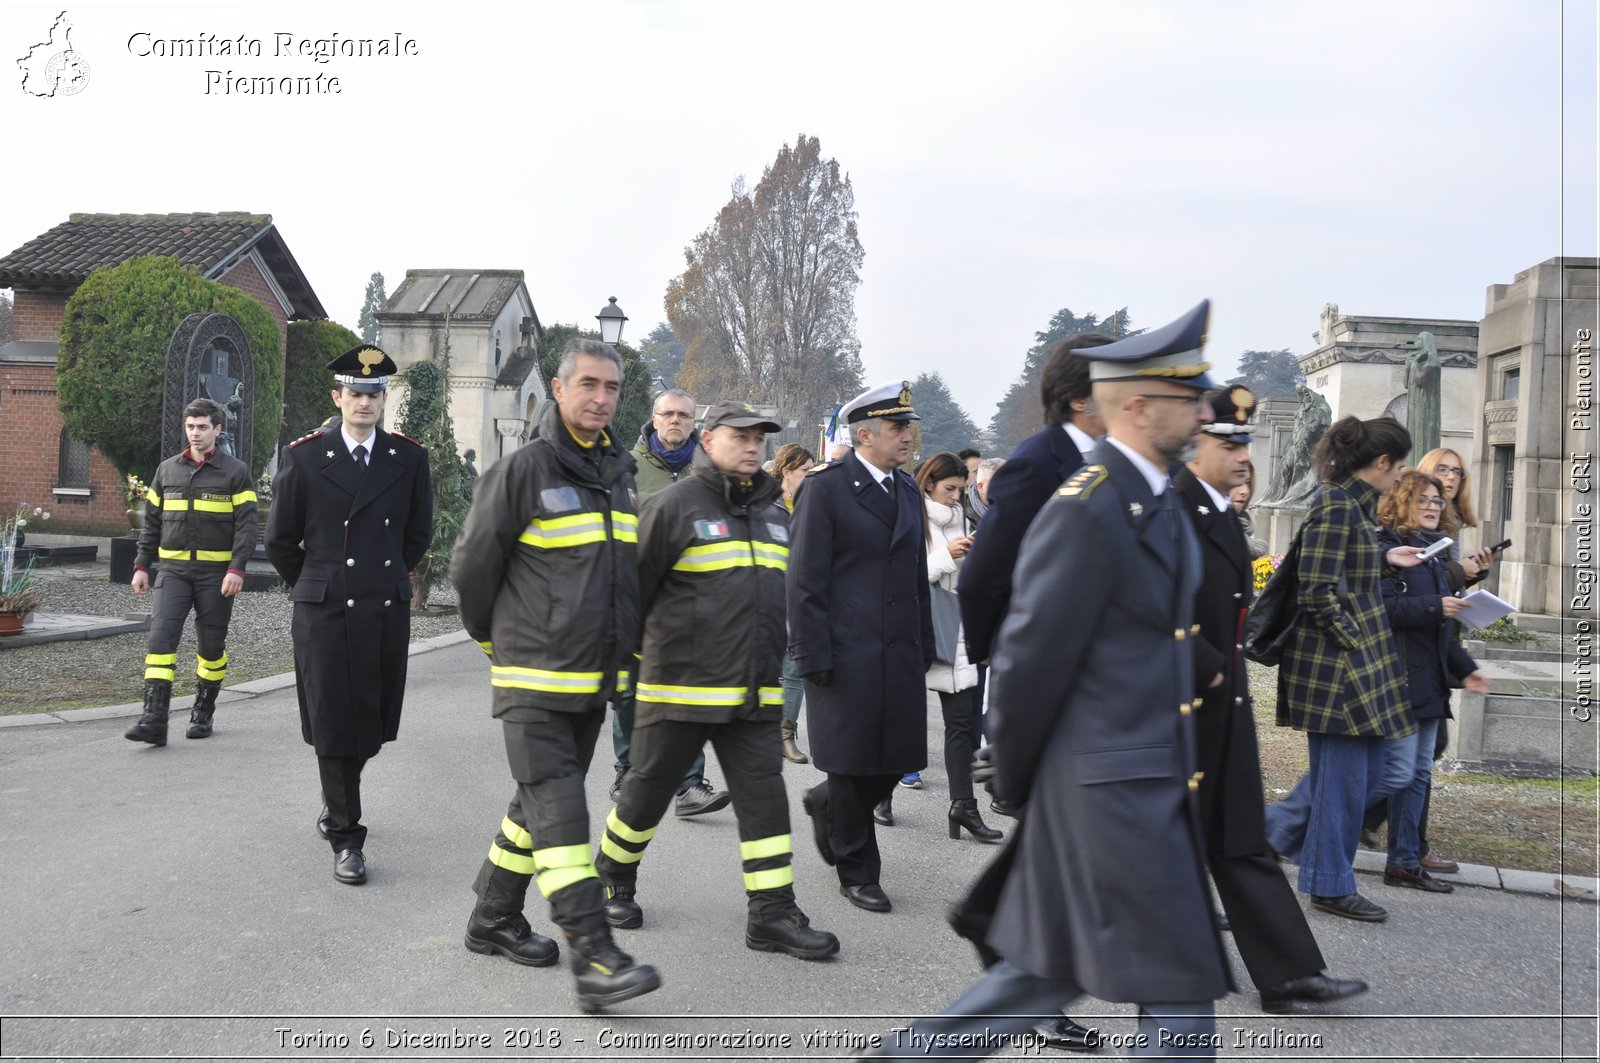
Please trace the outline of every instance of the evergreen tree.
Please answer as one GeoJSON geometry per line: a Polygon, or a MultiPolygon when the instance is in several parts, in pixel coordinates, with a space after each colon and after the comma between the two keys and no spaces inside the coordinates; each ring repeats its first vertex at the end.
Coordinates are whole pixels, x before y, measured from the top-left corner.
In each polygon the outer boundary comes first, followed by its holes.
{"type": "Polygon", "coordinates": [[[14,338],[13,320],[14,316],[14,302],[12,296],[8,293],[0,293],[0,345],[9,342],[14,338]]]}
{"type": "Polygon", "coordinates": [[[417,361],[402,374],[407,387],[406,406],[399,431],[422,444],[427,451],[434,498],[434,523],[432,544],[414,571],[413,610],[427,607],[433,582],[447,579],[451,554],[469,507],[469,495],[463,475],[464,465],[458,454],[449,407],[449,342],[447,337],[440,361],[417,361]]]}
{"type": "MultiPolygon", "coordinates": [[[[612,424],[617,443],[624,449],[631,448],[651,416],[654,397],[652,390],[652,371],[639,351],[624,343],[614,345],[624,364],[618,406],[612,424]]],[[[561,353],[567,342],[574,337],[599,340],[599,333],[566,325],[547,326],[540,341],[539,362],[541,377],[548,390],[559,364],[561,353]]]]}
{"type": "Polygon", "coordinates": [[[664,390],[676,387],[677,375],[682,366],[687,347],[667,322],[660,322],[645,338],[640,347],[640,353],[653,375],[661,380],[664,390]]]}
{"type": "Polygon", "coordinates": [[[365,291],[363,304],[358,320],[358,325],[362,343],[379,344],[381,331],[376,314],[383,309],[386,300],[384,275],[380,272],[373,272],[365,291]]]}
{"type": "Polygon", "coordinates": [[[1227,381],[1228,385],[1242,385],[1250,388],[1258,398],[1275,397],[1296,397],[1296,386],[1304,384],[1306,377],[1300,369],[1298,357],[1286,348],[1270,351],[1243,351],[1239,361],[1239,374],[1227,381]]]}
{"type": "Polygon", "coordinates": [[[1026,354],[1022,374],[999,403],[990,427],[1002,453],[1008,453],[1029,436],[1043,427],[1043,409],[1040,394],[1040,378],[1049,348],[1057,341],[1078,334],[1096,332],[1120,338],[1144,331],[1130,329],[1129,311],[1125,306],[1102,319],[1092,313],[1079,317],[1067,308],[1060,309],[1052,317],[1046,329],[1036,333],[1036,343],[1026,354]]]}
{"type": "Polygon", "coordinates": [[[314,429],[337,411],[329,399],[334,386],[331,372],[326,367],[327,363],[362,341],[347,327],[325,320],[291,321],[288,328],[282,427],[279,442],[284,446],[314,429]]]}
{"type": "Polygon", "coordinates": [[[977,446],[979,431],[967,412],[954,400],[940,372],[920,374],[911,384],[914,407],[922,419],[915,423],[920,431],[922,459],[941,451],[956,453],[965,448],[977,446]]]}

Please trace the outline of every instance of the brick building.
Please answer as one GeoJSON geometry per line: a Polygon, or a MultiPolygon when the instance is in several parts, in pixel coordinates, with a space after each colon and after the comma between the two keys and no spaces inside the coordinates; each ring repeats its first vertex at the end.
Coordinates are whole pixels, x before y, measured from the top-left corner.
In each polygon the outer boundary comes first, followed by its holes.
{"type": "Polygon", "coordinates": [[[268,215],[230,212],[161,215],[79,214],[0,258],[0,288],[11,288],[14,297],[13,340],[0,348],[0,506],[48,504],[52,511],[51,532],[108,532],[125,526],[123,484],[117,471],[98,453],[67,435],[57,403],[56,368],[58,342],[67,300],[92,271],[144,255],[172,256],[210,280],[238,289],[259,301],[279,325],[279,358],[281,372],[289,320],[326,318],[324,309],[268,215]]]}

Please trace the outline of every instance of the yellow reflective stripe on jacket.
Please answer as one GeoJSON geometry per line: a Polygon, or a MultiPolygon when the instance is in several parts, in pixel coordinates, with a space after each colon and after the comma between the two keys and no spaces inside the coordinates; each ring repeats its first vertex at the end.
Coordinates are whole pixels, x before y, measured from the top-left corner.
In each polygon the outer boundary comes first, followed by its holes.
{"type": "Polygon", "coordinates": [[[637,518],[634,514],[612,510],[611,514],[614,539],[620,542],[637,542],[637,518]]]}
{"type": "Polygon", "coordinates": [[[476,644],[487,654],[492,655],[492,641],[480,641],[476,644]]]}
{"type": "Polygon", "coordinates": [[[622,694],[629,692],[629,685],[630,675],[628,671],[624,670],[618,672],[615,689],[617,693],[622,694]]]}
{"type": "Polygon", "coordinates": [[[749,694],[749,687],[669,686],[641,683],[636,687],[636,700],[642,702],[677,704],[695,706],[737,707],[744,704],[749,694]]]}
{"type": "Polygon", "coordinates": [[[504,817],[500,829],[500,833],[508,842],[519,848],[531,850],[533,844],[531,835],[508,817],[504,817]]]}
{"type": "Polygon", "coordinates": [[[243,505],[247,502],[254,503],[259,501],[256,492],[252,490],[233,494],[231,503],[235,506],[243,505]]]}
{"type": "Polygon", "coordinates": [[[742,861],[761,859],[790,854],[792,853],[792,845],[791,834],[782,834],[740,843],[740,856],[742,861]]]}
{"type": "Polygon", "coordinates": [[[756,541],[751,544],[754,552],[754,563],[759,566],[772,568],[786,572],[790,548],[782,545],[760,541],[756,541]]]}
{"type": "Polygon", "coordinates": [[[726,541],[685,548],[673,566],[674,571],[691,572],[706,572],[746,567],[751,567],[754,563],[748,544],[743,541],[726,541]]]}
{"type": "Polygon", "coordinates": [[[518,541],[539,549],[566,548],[606,541],[607,537],[605,516],[598,512],[590,512],[551,518],[534,518],[520,537],[518,541]]]}
{"type": "Polygon", "coordinates": [[[230,501],[217,501],[205,499],[197,499],[192,502],[192,509],[200,512],[231,513],[234,509],[234,502],[230,501]]]}
{"type": "Polygon", "coordinates": [[[215,562],[229,562],[232,557],[231,551],[201,550],[175,550],[164,548],[158,548],[157,555],[159,559],[176,560],[189,560],[215,562]]]}
{"type": "Polygon", "coordinates": [[[591,694],[600,692],[603,678],[603,672],[567,672],[503,665],[491,665],[491,685],[504,688],[523,689],[552,693],[591,694]]]}
{"type": "Polygon", "coordinates": [[[767,870],[743,873],[745,889],[751,891],[771,890],[789,886],[794,882],[792,865],[786,865],[781,867],[767,870]]]}
{"type": "Polygon", "coordinates": [[[758,687],[759,704],[766,705],[783,705],[783,691],[781,686],[777,687],[758,687]]]}
{"type": "Polygon", "coordinates": [[[162,496],[155,491],[153,487],[147,489],[145,501],[157,508],[161,508],[163,504],[162,496]]]}

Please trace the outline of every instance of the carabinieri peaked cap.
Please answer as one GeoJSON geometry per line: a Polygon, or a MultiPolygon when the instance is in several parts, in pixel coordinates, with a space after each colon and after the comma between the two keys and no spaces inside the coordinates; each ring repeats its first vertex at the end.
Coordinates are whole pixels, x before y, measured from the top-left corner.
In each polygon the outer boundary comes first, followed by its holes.
{"type": "Polygon", "coordinates": [[[1257,401],[1253,392],[1244,385],[1220,387],[1206,393],[1204,400],[1212,412],[1211,418],[1200,426],[1202,432],[1232,443],[1248,444],[1253,441],[1251,421],[1257,401]]]}
{"type": "Polygon", "coordinates": [[[378,393],[386,390],[388,377],[398,373],[398,366],[382,349],[370,344],[363,344],[350,349],[328,363],[325,367],[334,373],[336,383],[355,391],[366,393],[378,393]]]}
{"type": "Polygon", "coordinates": [[[1207,299],[1174,321],[1155,330],[1124,338],[1103,346],[1079,349],[1076,353],[1090,362],[1091,382],[1160,379],[1203,391],[1215,388],[1218,384],[1206,375],[1211,365],[1201,357],[1207,336],[1210,303],[1207,299]]]}
{"type": "Polygon", "coordinates": [[[849,424],[854,424],[867,419],[877,417],[898,421],[921,420],[920,416],[913,411],[909,381],[902,381],[882,384],[866,390],[847,403],[840,411],[839,418],[849,424]]]}

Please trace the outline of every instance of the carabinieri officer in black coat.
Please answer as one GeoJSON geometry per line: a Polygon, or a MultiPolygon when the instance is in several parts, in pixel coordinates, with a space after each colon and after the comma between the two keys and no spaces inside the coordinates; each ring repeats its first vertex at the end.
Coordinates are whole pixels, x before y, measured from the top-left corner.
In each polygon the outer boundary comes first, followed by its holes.
{"type": "Polygon", "coordinates": [[[397,736],[406,681],[413,571],[432,541],[433,505],[427,451],[416,442],[378,427],[395,363],[380,348],[362,344],[329,363],[337,385],[331,396],[341,415],[339,421],[294,442],[285,453],[275,479],[266,540],[269,559],[291,589],[296,684],[304,740],[316,749],[324,803],[316,828],[335,850],[335,879],[353,885],[366,881],[360,786],[363,764],[397,736]]]}
{"type": "Polygon", "coordinates": [[[804,682],[812,735],[811,758],[829,777],[802,798],[824,861],[837,866],[842,892],[857,908],[886,913],[892,905],[879,883],[881,867],[871,809],[890,794],[901,775],[926,767],[926,669],[935,655],[922,502],[913,479],[899,468],[910,458],[912,409],[909,384],[896,381],[862,393],[840,410],[839,419],[848,424],[854,450],[803,480],[796,497],[787,588],[790,652],[804,682]]]}

